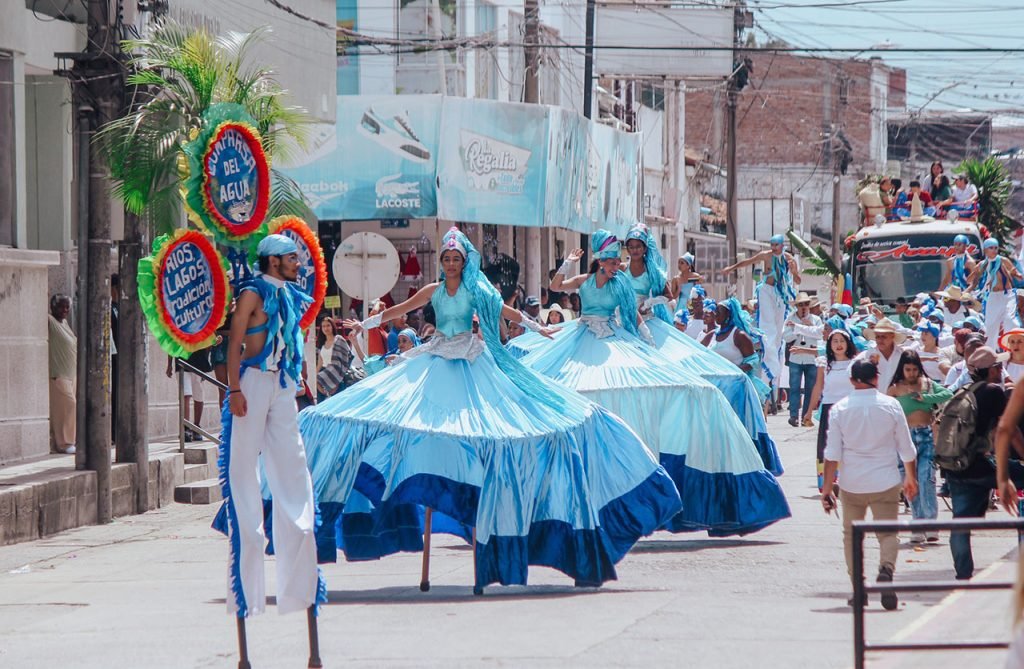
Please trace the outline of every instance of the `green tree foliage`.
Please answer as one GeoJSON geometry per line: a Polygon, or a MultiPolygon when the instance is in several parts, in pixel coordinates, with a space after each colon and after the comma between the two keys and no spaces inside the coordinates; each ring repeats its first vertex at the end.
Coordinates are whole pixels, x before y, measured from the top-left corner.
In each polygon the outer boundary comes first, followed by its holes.
{"type": "Polygon", "coordinates": [[[1021,225],[1006,213],[1006,207],[1013,189],[1011,177],[1005,165],[994,157],[990,157],[984,160],[969,159],[962,162],[957,168],[958,173],[964,174],[978,189],[979,223],[985,225],[993,237],[999,241],[1001,247],[1008,250],[1013,247],[1012,232],[1021,225]]]}
{"type": "MultiPolygon", "coordinates": [[[[247,64],[249,50],[269,33],[268,27],[248,33],[231,33],[215,37],[203,29],[186,27],[166,19],[155,26],[145,38],[123,42],[123,49],[131,56],[128,83],[140,87],[145,101],[133,107],[128,114],[103,126],[96,137],[107,154],[116,196],[124,202],[126,208],[153,224],[158,233],[168,232],[181,221],[180,172],[185,164],[181,149],[197,132],[203,111],[220,101],[238,103],[255,119],[269,160],[287,159],[294,148],[305,146],[306,132],[312,119],[300,108],[285,104],[285,93],[268,68],[247,64]]],[[[294,181],[272,168],[270,216],[286,214],[305,215],[308,211],[303,195],[294,181]]]]}

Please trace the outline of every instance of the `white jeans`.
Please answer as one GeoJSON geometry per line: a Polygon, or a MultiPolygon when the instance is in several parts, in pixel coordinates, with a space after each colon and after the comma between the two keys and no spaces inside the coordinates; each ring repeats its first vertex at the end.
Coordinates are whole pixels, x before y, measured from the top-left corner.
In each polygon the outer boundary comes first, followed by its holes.
{"type": "Polygon", "coordinates": [[[988,346],[998,351],[998,341],[1000,334],[1000,330],[1007,331],[1016,327],[1016,321],[1014,317],[1016,304],[1013,291],[993,291],[987,297],[984,313],[985,329],[988,346]]]}
{"type": "Polygon", "coordinates": [[[786,387],[781,379],[784,369],[783,365],[785,353],[783,339],[783,331],[785,322],[787,305],[774,286],[762,282],[758,287],[756,293],[758,308],[758,314],[757,327],[763,332],[763,361],[771,377],[773,388],[786,387]]]}
{"type": "Polygon", "coordinates": [[[235,568],[239,576],[241,592],[250,615],[262,613],[265,608],[265,595],[263,506],[258,460],[261,453],[273,503],[273,540],[277,578],[277,607],[281,614],[306,609],[314,603],[318,584],[315,536],[315,511],[312,485],[303,444],[297,426],[294,384],[282,389],[278,373],[249,369],[241,377],[240,387],[247,401],[247,414],[243,417],[232,416],[229,473],[230,493],[229,514],[233,512],[237,523],[237,540],[235,523],[229,522],[229,536],[232,552],[228,578],[228,611],[235,615],[239,609],[239,601],[233,587],[235,568]]]}

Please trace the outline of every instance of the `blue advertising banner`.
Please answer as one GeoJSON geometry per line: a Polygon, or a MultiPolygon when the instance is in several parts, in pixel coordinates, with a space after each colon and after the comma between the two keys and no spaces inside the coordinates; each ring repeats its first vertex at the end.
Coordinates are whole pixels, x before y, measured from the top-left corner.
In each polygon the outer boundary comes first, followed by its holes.
{"type": "Polygon", "coordinates": [[[381,220],[396,228],[403,219],[433,217],[471,223],[566,228],[586,233],[604,227],[622,235],[639,218],[641,135],[617,131],[562,108],[430,95],[397,96],[338,96],[336,127],[322,131],[314,140],[314,151],[306,164],[284,169],[299,185],[321,220],[381,220]]]}
{"type": "Polygon", "coordinates": [[[316,216],[322,220],[365,220],[433,217],[437,214],[435,175],[442,96],[417,96],[339,96],[337,104],[337,121],[332,133],[323,133],[316,138],[317,147],[307,164],[298,165],[282,170],[296,181],[309,200],[316,216]]]}
{"type": "Polygon", "coordinates": [[[548,122],[549,109],[542,106],[446,97],[442,108],[441,153],[438,163],[439,202],[438,217],[448,220],[478,223],[529,226],[543,226],[543,215],[548,122]]]}

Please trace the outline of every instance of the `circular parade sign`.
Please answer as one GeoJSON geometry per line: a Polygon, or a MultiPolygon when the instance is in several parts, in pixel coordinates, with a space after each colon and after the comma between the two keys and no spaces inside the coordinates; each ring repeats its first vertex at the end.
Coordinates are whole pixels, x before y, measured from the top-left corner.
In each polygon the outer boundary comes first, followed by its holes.
{"type": "MultiPolygon", "coordinates": [[[[313,299],[300,321],[300,327],[304,330],[314,323],[321,308],[327,289],[327,275],[325,258],[317,237],[303,220],[295,216],[288,215],[275,218],[269,222],[266,228],[266,234],[282,234],[292,239],[298,247],[299,270],[296,281],[297,287],[313,299]]],[[[250,257],[255,262],[255,250],[263,235],[259,235],[260,239],[253,239],[250,257]]]]}
{"type": "Polygon", "coordinates": [[[192,230],[180,230],[172,235],[164,235],[153,242],[154,254],[139,261],[139,296],[149,324],[162,348],[170,355],[180,357],[214,344],[217,329],[224,323],[230,302],[226,265],[210,241],[202,233],[192,230]]]}
{"type": "Polygon", "coordinates": [[[270,176],[269,163],[259,134],[248,115],[237,105],[227,103],[212,106],[204,116],[204,125],[195,138],[184,147],[188,166],[185,195],[190,218],[214,235],[220,243],[233,246],[243,245],[249,236],[261,226],[268,211],[270,194],[270,176]]]}

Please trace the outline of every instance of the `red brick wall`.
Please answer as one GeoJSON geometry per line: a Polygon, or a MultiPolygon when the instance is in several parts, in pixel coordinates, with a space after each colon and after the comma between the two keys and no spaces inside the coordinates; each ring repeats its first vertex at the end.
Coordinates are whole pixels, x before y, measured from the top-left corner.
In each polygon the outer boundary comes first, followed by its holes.
{"type": "MultiPolygon", "coordinates": [[[[844,132],[853,149],[854,165],[868,161],[870,157],[871,123],[871,62],[815,58],[785,54],[755,54],[754,69],[750,84],[738,95],[738,160],[741,165],[814,164],[820,159],[823,145],[822,134],[830,114],[834,120],[839,109],[839,77],[845,75],[849,82],[847,102],[841,113],[844,132]]],[[[711,151],[713,161],[724,166],[725,116],[721,115],[720,134],[713,124],[715,101],[724,101],[725,91],[687,91],[685,129],[687,148],[711,151]]]]}

